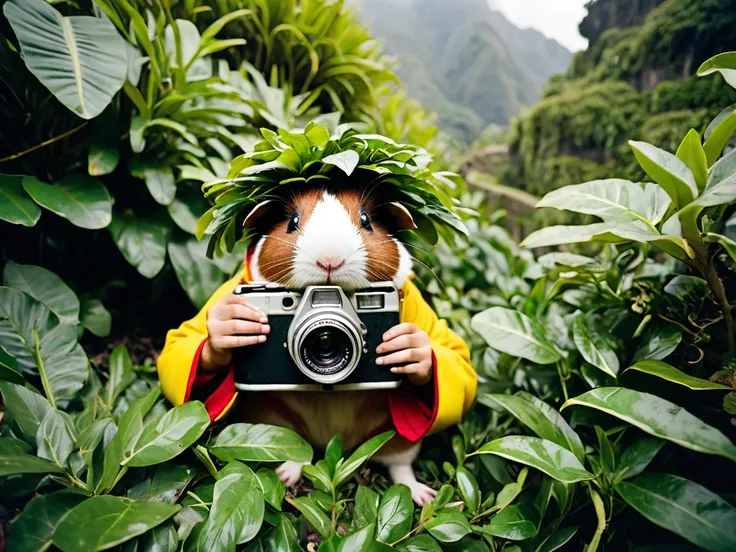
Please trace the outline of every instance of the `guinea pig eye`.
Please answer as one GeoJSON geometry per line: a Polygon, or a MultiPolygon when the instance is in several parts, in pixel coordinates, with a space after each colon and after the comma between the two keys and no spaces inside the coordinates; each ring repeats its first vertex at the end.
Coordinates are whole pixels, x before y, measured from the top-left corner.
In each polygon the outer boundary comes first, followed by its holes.
{"type": "Polygon", "coordinates": [[[362,228],[368,231],[372,231],[372,227],[370,221],[370,220],[366,212],[362,210],[359,210],[359,217],[361,228],[362,228]]]}
{"type": "Polygon", "coordinates": [[[299,213],[295,212],[294,212],[291,217],[288,224],[287,229],[287,233],[290,233],[294,231],[298,228],[300,219],[299,213]]]}

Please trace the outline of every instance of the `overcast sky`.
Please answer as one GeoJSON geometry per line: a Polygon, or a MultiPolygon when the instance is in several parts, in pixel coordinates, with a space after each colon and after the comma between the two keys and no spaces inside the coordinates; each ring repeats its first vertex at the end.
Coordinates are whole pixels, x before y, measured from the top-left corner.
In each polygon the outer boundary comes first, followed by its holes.
{"type": "Polygon", "coordinates": [[[584,49],[588,41],[578,34],[578,24],[586,13],[584,6],[588,0],[487,0],[490,6],[501,11],[510,20],[516,25],[523,28],[530,27],[538,30],[548,37],[555,39],[572,51],[584,49]]]}

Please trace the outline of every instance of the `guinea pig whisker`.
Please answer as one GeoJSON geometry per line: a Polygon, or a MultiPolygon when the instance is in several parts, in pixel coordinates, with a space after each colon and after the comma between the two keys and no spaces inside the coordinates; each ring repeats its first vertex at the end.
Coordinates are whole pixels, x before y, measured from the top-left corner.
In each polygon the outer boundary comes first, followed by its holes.
{"type": "Polygon", "coordinates": [[[446,292],[446,288],[441,280],[434,270],[428,265],[411,254],[410,256],[413,260],[421,265],[429,271],[434,277],[437,281],[444,292],[446,292]]]}

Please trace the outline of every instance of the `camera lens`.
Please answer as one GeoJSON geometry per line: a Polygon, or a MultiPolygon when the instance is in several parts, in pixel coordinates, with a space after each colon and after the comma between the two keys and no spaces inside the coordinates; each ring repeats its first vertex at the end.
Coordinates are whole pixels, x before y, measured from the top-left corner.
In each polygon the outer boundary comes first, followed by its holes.
{"type": "Polygon", "coordinates": [[[337,373],[344,369],[350,362],[354,353],[350,338],[343,330],[336,326],[321,326],[309,332],[304,338],[301,353],[302,358],[311,369],[323,375],[329,375],[337,373]]]}

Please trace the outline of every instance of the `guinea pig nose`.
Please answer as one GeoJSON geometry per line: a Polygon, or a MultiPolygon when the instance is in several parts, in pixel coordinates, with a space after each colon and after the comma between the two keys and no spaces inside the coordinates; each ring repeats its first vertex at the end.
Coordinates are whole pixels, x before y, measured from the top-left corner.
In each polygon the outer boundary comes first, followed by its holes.
{"type": "Polygon", "coordinates": [[[332,257],[322,257],[316,261],[316,265],[323,270],[330,272],[335,271],[343,267],[346,261],[340,260],[332,257]]]}

